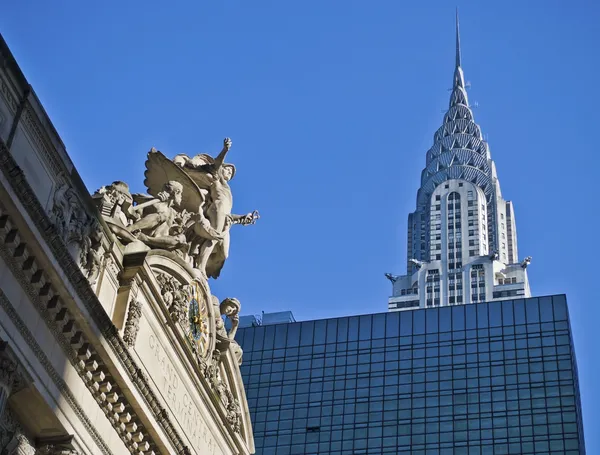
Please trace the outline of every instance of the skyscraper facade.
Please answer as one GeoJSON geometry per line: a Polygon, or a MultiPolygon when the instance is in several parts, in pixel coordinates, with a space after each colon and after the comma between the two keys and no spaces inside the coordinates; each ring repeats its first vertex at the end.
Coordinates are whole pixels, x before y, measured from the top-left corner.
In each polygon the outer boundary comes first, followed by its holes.
{"type": "Polygon", "coordinates": [[[407,274],[403,276],[385,274],[393,284],[392,295],[389,300],[389,310],[393,311],[409,309],[497,300],[518,296],[527,297],[531,296],[526,269],[532,258],[519,260],[515,219],[513,204],[502,197],[499,181],[488,143],[484,139],[480,127],[475,121],[469,101],[462,67],[459,28],[457,15],[456,30],[456,55],[452,91],[448,108],[441,126],[434,134],[434,144],[426,153],[426,165],[421,174],[421,184],[417,194],[416,210],[408,215],[407,262],[407,274]]]}
{"type": "Polygon", "coordinates": [[[253,426],[257,455],[381,455],[385,454],[438,455],[529,454],[576,455],[585,454],[577,372],[566,299],[564,295],[499,301],[310,321],[249,326],[238,330],[237,339],[244,350],[244,362],[241,367],[253,426]]]}

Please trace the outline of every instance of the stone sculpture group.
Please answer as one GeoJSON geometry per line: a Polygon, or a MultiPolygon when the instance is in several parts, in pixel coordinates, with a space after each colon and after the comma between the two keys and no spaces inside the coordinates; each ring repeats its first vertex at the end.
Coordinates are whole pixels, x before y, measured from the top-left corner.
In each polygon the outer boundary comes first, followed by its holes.
{"type": "MultiPolygon", "coordinates": [[[[190,278],[184,278],[172,269],[155,269],[154,274],[163,304],[176,331],[180,331],[189,342],[188,346],[196,356],[202,375],[219,398],[226,410],[226,420],[236,432],[240,432],[241,416],[240,403],[223,377],[220,364],[230,351],[234,362],[241,364],[243,351],[234,339],[239,322],[240,302],[234,298],[226,298],[221,301],[209,291],[208,278],[218,279],[229,252],[231,226],[238,224],[244,226],[255,224],[259,217],[258,210],[240,216],[232,213],[233,199],[229,182],[235,174],[235,166],[224,161],[233,143],[226,137],[221,152],[215,158],[203,153],[192,157],[180,153],[171,160],[154,148],[149,151],[145,164],[145,184],[148,194],[132,194],[127,183],[119,180],[101,188],[92,195],[92,199],[102,218],[102,222],[87,213],[73,191],[66,185],[57,189],[51,218],[64,242],[70,245],[84,275],[93,287],[111,260],[100,240],[103,231],[108,227],[118,241],[124,254],[142,252],[165,257],[184,269],[190,278]],[[226,329],[223,317],[230,320],[230,330],[226,329]]],[[[131,297],[122,336],[127,346],[135,350],[143,307],[141,300],[131,297]]]]}
{"type": "Polygon", "coordinates": [[[151,249],[159,249],[173,252],[205,278],[218,278],[229,253],[230,229],[235,224],[247,225],[254,224],[260,216],[257,211],[242,215],[231,214],[233,200],[229,182],[235,173],[235,167],[225,162],[225,158],[231,147],[231,140],[226,138],[221,152],[214,158],[206,154],[199,154],[193,157],[178,155],[171,161],[154,148],[150,151],[146,162],[145,183],[149,194],[130,194],[128,184],[118,181],[100,189],[93,196],[111,229],[124,244],[139,241],[151,249]]]}
{"type": "MultiPolygon", "coordinates": [[[[224,138],[222,151],[214,158],[204,153],[191,157],[181,154],[171,160],[153,147],[147,156],[144,182],[149,194],[131,194],[127,183],[119,180],[99,189],[92,197],[104,220],[115,236],[125,245],[142,243],[149,250],[158,250],[179,262],[198,280],[218,279],[229,252],[231,226],[236,224],[247,225],[255,224],[259,217],[258,210],[240,216],[231,212],[233,205],[232,193],[229,182],[235,174],[235,165],[224,162],[233,142],[228,138],[224,138]]],[[[211,296],[212,302],[202,302],[201,306],[212,304],[212,312],[215,316],[216,348],[222,354],[233,344],[236,359],[241,363],[242,350],[233,340],[239,319],[240,302],[229,297],[220,303],[215,296],[211,296]],[[232,328],[228,334],[225,329],[221,315],[230,319],[232,328]]],[[[172,319],[184,327],[189,320],[189,305],[191,297],[189,286],[178,282],[174,277],[160,274],[156,277],[172,319]]],[[[83,271],[89,276],[96,276],[98,258],[93,255],[93,247],[87,254],[86,261],[81,261],[83,271]],[[86,272],[87,262],[95,264],[86,272]]],[[[130,322],[125,331],[125,339],[134,340],[138,324],[130,322]]],[[[200,330],[206,331],[207,324],[200,313],[192,317],[200,330]]]]}

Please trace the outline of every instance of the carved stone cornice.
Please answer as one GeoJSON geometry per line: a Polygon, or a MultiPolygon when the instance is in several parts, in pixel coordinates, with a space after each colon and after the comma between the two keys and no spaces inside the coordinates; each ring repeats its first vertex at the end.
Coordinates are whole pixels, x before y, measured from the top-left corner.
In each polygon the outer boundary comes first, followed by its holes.
{"type": "Polygon", "coordinates": [[[43,350],[37,342],[35,337],[27,327],[6,297],[4,293],[0,289],[0,306],[6,313],[46,372],[59,390],[61,394],[93,438],[95,442],[105,455],[112,455],[112,453],[104,440],[87,416],[86,412],[78,403],[74,395],[66,383],[62,378],[62,374],[53,367],[52,363],[43,350]]]}

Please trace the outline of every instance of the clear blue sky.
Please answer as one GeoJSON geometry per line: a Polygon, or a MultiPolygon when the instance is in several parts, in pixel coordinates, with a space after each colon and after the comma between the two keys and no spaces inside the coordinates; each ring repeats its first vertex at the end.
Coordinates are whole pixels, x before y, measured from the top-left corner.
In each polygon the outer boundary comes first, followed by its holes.
{"type": "MultiPolygon", "coordinates": [[[[51,118],[90,191],[118,179],[127,181],[134,191],[142,191],[145,154],[153,145],[169,156],[181,153],[218,152],[225,135],[234,139],[230,158],[239,170],[232,184],[237,213],[259,209],[262,217],[256,226],[234,228],[230,258],[221,277],[211,286],[218,297],[238,296],[246,313],[290,309],[299,320],[384,311],[390,288],[383,272],[404,273],[407,214],[414,209],[421,168],[449,98],[454,56],[454,3],[441,1],[264,0],[174,1],[43,2],[23,0],[2,5],[0,29],[51,118]]],[[[470,99],[479,103],[474,115],[489,141],[505,197],[515,202],[520,254],[534,256],[529,275],[535,295],[567,293],[579,363],[588,454],[600,454],[599,326],[600,312],[597,241],[600,230],[598,172],[600,162],[597,136],[600,99],[600,3],[592,1],[460,1],[463,68],[471,84],[470,99]]]]}

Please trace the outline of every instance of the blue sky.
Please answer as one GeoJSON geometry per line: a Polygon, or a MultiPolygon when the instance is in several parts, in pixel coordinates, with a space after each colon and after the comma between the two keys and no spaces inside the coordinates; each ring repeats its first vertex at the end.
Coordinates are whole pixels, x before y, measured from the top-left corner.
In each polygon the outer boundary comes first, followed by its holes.
{"type": "MultiPolygon", "coordinates": [[[[52,119],[82,177],[91,191],[118,179],[127,181],[134,191],[143,191],[144,156],[153,145],[168,155],[218,152],[225,136],[234,139],[230,159],[239,169],[232,184],[237,214],[259,209],[262,217],[255,226],[233,228],[231,255],[220,279],[211,283],[215,295],[239,297],[245,314],[290,309],[299,320],[384,311],[390,287],[383,272],[405,272],[407,214],[414,209],[420,173],[449,99],[454,57],[454,3],[440,1],[400,2],[396,0],[360,1],[351,0],[164,2],[131,0],[127,2],[39,2],[24,0],[3,5],[0,30],[52,119]]],[[[578,355],[588,454],[600,453],[600,392],[596,384],[600,373],[598,330],[600,315],[596,248],[600,222],[598,211],[598,106],[600,102],[600,4],[592,1],[460,2],[462,58],[466,79],[471,82],[470,101],[480,103],[474,114],[490,144],[505,198],[515,202],[520,256],[534,256],[529,275],[534,295],[567,293],[578,355]]]]}

